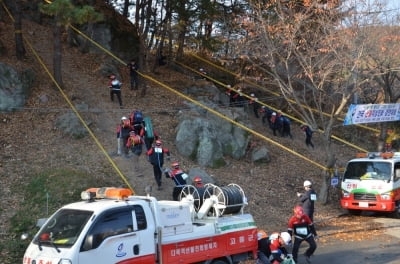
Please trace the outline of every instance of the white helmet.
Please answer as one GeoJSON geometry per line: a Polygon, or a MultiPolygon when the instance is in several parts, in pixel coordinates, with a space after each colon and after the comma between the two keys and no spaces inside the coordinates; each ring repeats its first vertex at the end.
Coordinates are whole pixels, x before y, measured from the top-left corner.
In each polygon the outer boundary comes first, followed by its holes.
{"type": "Polygon", "coordinates": [[[289,233],[287,232],[282,232],[280,235],[280,236],[286,245],[290,245],[291,243],[291,237],[289,233]]]}
{"type": "Polygon", "coordinates": [[[121,120],[125,120],[129,119],[125,116],[121,117],[121,120]]]}
{"type": "Polygon", "coordinates": [[[312,185],[312,184],[309,180],[305,180],[307,181],[304,181],[303,186],[306,187],[311,187],[312,185]]]}

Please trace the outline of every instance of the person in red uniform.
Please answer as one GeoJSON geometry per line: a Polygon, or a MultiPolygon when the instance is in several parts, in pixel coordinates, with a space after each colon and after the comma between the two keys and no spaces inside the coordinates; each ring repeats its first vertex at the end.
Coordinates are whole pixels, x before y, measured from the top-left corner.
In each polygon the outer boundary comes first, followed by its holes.
{"type": "Polygon", "coordinates": [[[288,232],[291,236],[294,235],[294,240],[292,252],[294,261],[297,262],[298,253],[300,245],[304,240],[310,245],[304,254],[306,259],[307,263],[311,263],[310,258],[316,250],[317,246],[315,240],[317,238],[317,234],[313,223],[309,217],[304,213],[302,206],[298,205],[294,207],[294,215],[289,219],[288,226],[288,232]]]}
{"type": "Polygon", "coordinates": [[[167,159],[169,160],[170,155],[170,151],[166,148],[162,147],[162,143],[160,139],[155,141],[155,146],[154,146],[148,150],[146,154],[149,156],[149,160],[153,167],[153,171],[156,182],[158,186],[158,190],[162,189],[161,185],[162,183],[161,179],[162,175],[162,169],[164,162],[164,154],[167,155],[167,159]]]}
{"type": "Polygon", "coordinates": [[[187,184],[186,180],[188,176],[181,168],[180,170],[180,166],[178,162],[173,162],[171,165],[171,169],[167,170],[165,173],[166,177],[172,179],[175,184],[172,195],[174,201],[178,201],[179,199],[179,195],[181,192],[183,187],[187,184]]]}
{"type": "Polygon", "coordinates": [[[289,255],[285,247],[285,246],[289,246],[291,243],[291,235],[287,232],[283,232],[279,233],[272,233],[269,238],[270,240],[270,244],[269,246],[271,254],[270,258],[271,264],[278,264],[284,261],[289,255]]]}
{"type": "Polygon", "coordinates": [[[126,148],[127,141],[129,137],[130,131],[134,130],[133,129],[133,127],[131,125],[130,121],[127,117],[123,116],[121,119],[120,123],[117,127],[116,131],[117,137],[117,154],[120,155],[122,154],[121,147],[121,143],[124,149],[124,154],[126,154],[127,155],[129,150],[130,149],[126,148]]]}
{"type": "Polygon", "coordinates": [[[139,159],[140,154],[141,156],[142,151],[142,147],[144,143],[144,141],[141,136],[137,135],[135,131],[136,130],[132,130],[129,137],[127,141],[126,147],[132,151],[133,155],[134,171],[137,176],[143,176],[143,175],[140,168],[139,159]]]}
{"type": "Polygon", "coordinates": [[[282,233],[275,232],[268,236],[264,230],[258,230],[257,237],[258,235],[258,251],[257,253],[258,257],[257,264],[278,264],[282,262],[287,258],[290,257],[285,247],[291,245],[291,235],[287,232],[280,232],[282,233]]]}
{"type": "Polygon", "coordinates": [[[204,186],[203,181],[202,183],[202,178],[199,176],[195,176],[192,181],[192,185],[197,188],[203,188],[204,186]]]}

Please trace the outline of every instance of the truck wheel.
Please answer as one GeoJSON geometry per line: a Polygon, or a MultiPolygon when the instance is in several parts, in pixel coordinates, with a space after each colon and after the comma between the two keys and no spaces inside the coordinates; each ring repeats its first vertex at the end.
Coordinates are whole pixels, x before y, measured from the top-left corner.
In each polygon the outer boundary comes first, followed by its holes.
{"type": "Polygon", "coordinates": [[[400,219],[400,208],[397,204],[394,212],[393,210],[393,212],[389,215],[392,217],[398,219],[400,219]]]}
{"type": "Polygon", "coordinates": [[[217,259],[219,260],[215,260],[211,263],[214,264],[227,264],[227,262],[223,260],[217,259]]]}

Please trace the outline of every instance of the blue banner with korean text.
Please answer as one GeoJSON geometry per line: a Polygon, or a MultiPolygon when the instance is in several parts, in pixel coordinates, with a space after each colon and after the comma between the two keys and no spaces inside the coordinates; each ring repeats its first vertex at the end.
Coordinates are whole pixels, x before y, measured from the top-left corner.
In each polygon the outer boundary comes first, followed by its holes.
{"type": "Polygon", "coordinates": [[[344,125],[348,125],[366,123],[385,122],[396,121],[400,121],[400,104],[366,104],[358,105],[352,104],[349,108],[346,116],[344,121],[344,125]]]}

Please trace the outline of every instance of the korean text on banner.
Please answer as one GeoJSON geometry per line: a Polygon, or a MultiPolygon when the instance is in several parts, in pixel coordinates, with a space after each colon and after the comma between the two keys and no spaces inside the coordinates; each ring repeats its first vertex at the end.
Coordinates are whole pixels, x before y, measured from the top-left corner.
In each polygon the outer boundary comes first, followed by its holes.
{"type": "Polygon", "coordinates": [[[344,121],[344,125],[348,125],[366,123],[385,122],[396,121],[400,120],[400,104],[365,104],[359,105],[351,104],[344,121]]]}

